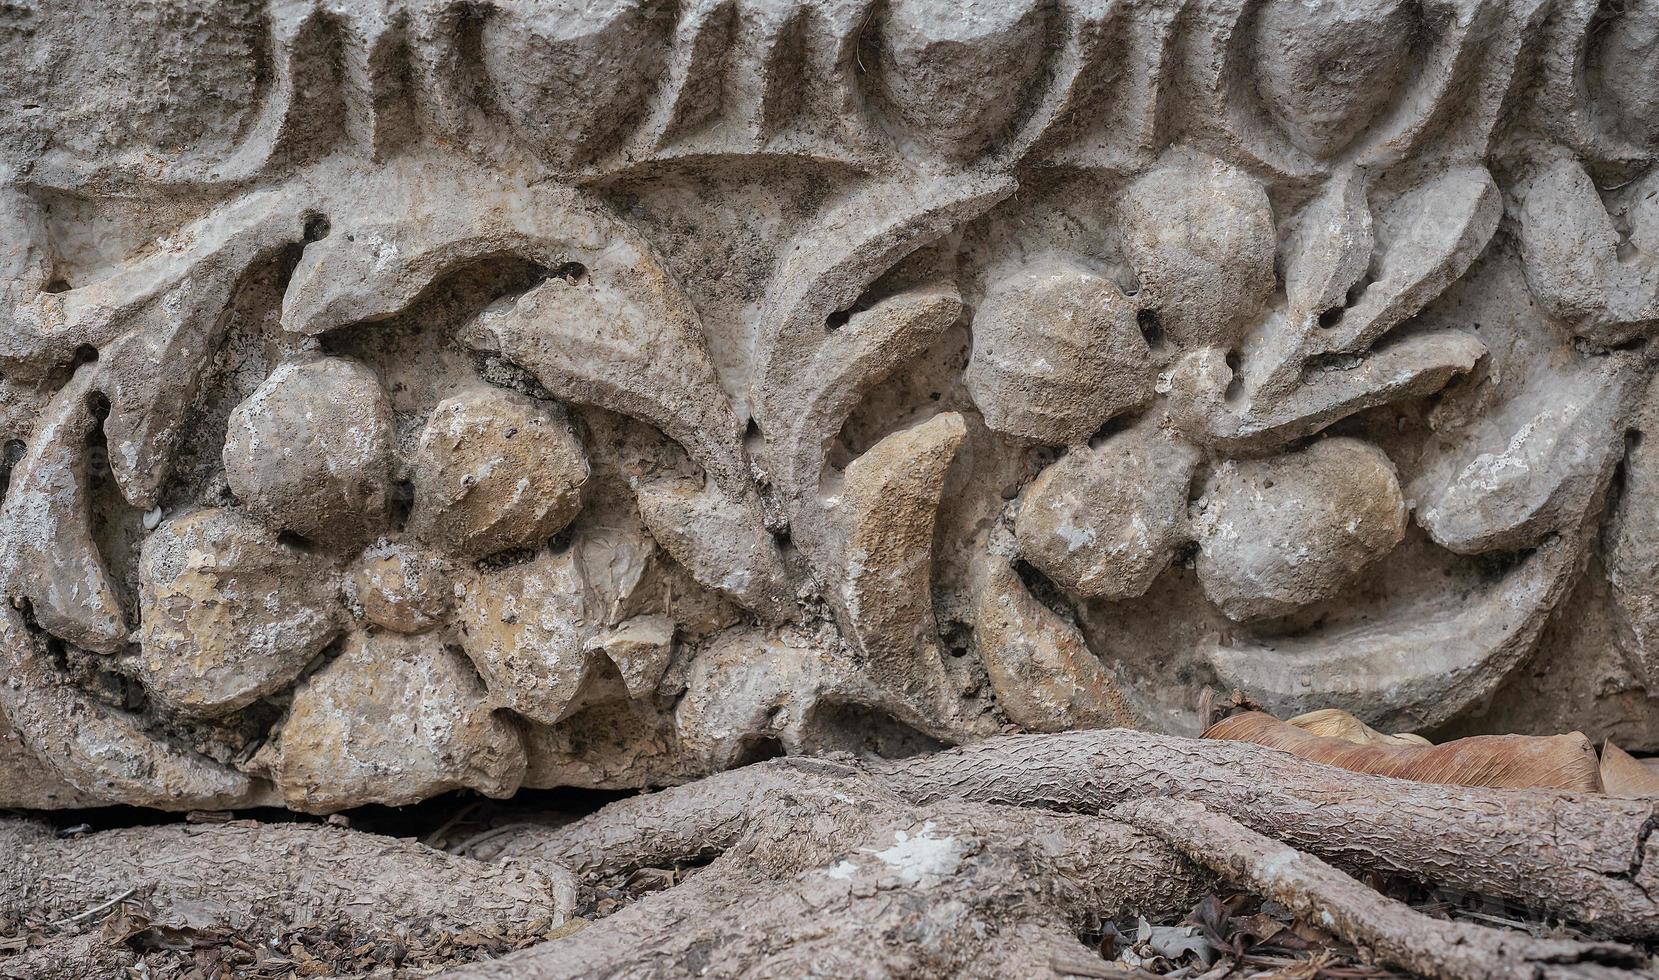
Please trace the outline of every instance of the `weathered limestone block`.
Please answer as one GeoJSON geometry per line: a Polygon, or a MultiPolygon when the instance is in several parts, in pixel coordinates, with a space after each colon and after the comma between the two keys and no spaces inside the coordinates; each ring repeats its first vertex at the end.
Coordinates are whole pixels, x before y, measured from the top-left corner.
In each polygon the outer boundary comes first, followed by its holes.
{"type": "Polygon", "coordinates": [[[1202,689],[1239,687],[1275,712],[1338,708],[1386,732],[1580,731],[1659,752],[1659,470],[1650,337],[1659,326],[1659,18],[1648,4],[1569,0],[831,2],[827,0],[484,0],[454,3],[156,1],[131,10],[22,0],[1,19],[0,120],[0,806],[347,807],[521,786],[657,786],[780,752],[910,753],[998,733],[1130,724],[1192,734],[1202,689]]]}

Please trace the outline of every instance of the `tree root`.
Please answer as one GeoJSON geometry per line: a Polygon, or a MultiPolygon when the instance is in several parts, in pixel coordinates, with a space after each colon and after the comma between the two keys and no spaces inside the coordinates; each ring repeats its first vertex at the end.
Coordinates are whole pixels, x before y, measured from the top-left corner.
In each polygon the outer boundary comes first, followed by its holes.
{"type": "Polygon", "coordinates": [[[1196,801],[1256,831],[1349,869],[1379,872],[1507,900],[1565,918],[1609,939],[1659,939],[1659,823],[1659,800],[1622,799],[1549,791],[1492,790],[1413,782],[1345,771],[1250,743],[1195,740],[1123,729],[995,739],[934,755],[887,763],[871,772],[915,803],[954,798],[1100,814],[1127,800],[1163,796],[1196,801]]]}
{"type": "Polygon", "coordinates": [[[137,957],[131,949],[108,941],[95,934],[86,934],[57,940],[44,945],[28,949],[15,956],[0,960],[0,980],[86,980],[93,977],[127,977],[125,970],[136,962],[137,957]]]}
{"type": "Polygon", "coordinates": [[[1211,868],[1225,878],[1290,908],[1296,915],[1356,945],[1371,949],[1383,962],[1421,974],[1463,980],[1533,980],[1627,976],[1627,970],[1643,966],[1645,958],[1629,947],[1610,943],[1584,943],[1547,939],[1429,917],[1375,891],[1322,861],[1245,828],[1232,819],[1188,800],[1139,800],[1113,809],[1111,816],[1162,838],[1193,860],[1211,868]]]}
{"type": "Polygon", "coordinates": [[[488,864],[445,854],[413,843],[323,825],[234,822],[211,826],[172,825],[126,828],[61,840],[45,825],[17,818],[0,824],[0,923],[20,932],[69,935],[97,928],[102,919],[130,906],[156,927],[201,933],[229,933],[260,942],[297,931],[343,927],[365,934],[409,937],[484,928],[509,938],[540,935],[567,920],[577,898],[577,882],[563,869],[514,864],[488,864]]]}
{"type": "Polygon", "coordinates": [[[1158,917],[1177,917],[1191,907],[1210,877],[1161,840],[1121,823],[1085,816],[956,801],[917,806],[896,798],[877,781],[849,768],[808,762],[757,767],[760,779],[743,791],[734,779],[701,793],[696,786],[638,799],[653,806],[613,805],[587,827],[526,831],[506,850],[516,857],[571,855],[595,878],[720,853],[679,885],[644,898],[575,935],[453,973],[454,978],[621,976],[1043,977],[1067,975],[1065,963],[1100,961],[1077,937],[1125,908],[1158,917]],[[656,820],[662,795],[684,804],[687,834],[656,820]]]}
{"type": "Polygon", "coordinates": [[[582,901],[568,866],[602,894],[666,885],[563,937],[445,974],[457,978],[620,976],[1058,977],[1119,975],[1091,947],[1108,919],[1178,920],[1222,876],[1385,962],[1429,976],[1475,980],[1611,977],[1645,965],[1641,952],[1611,943],[1546,939],[1430,917],[1370,889],[1344,872],[1400,877],[1519,902],[1566,917],[1588,932],[1616,939],[1653,940],[1659,932],[1650,832],[1659,822],[1653,801],[1413,783],[1326,767],[1263,746],[1112,731],[1011,737],[907,760],[780,759],[613,804],[576,823],[553,826],[531,821],[467,845],[481,861],[336,828],[305,824],[142,827],[61,840],[37,823],[0,824],[0,922],[63,942],[130,908],[169,928],[230,932],[253,939],[335,925],[366,935],[452,934],[476,928],[515,938],[504,950],[546,935],[582,901]]]}

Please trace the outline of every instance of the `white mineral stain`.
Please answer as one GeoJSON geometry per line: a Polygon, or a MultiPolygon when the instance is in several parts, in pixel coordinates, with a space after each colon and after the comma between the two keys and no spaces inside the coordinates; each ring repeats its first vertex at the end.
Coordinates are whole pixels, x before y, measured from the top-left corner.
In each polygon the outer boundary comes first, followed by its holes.
{"type": "Polygon", "coordinates": [[[922,884],[929,879],[937,880],[955,872],[965,856],[966,847],[954,837],[934,835],[934,822],[925,823],[920,833],[913,837],[904,831],[896,832],[894,845],[875,853],[876,858],[887,864],[904,884],[913,886],[922,884]]]}

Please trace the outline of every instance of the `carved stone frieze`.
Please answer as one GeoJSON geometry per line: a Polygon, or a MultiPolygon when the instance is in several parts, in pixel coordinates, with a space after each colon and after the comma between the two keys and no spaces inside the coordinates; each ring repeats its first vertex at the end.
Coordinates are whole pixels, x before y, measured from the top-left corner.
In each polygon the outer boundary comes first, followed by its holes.
{"type": "Polygon", "coordinates": [[[1629,0],[185,0],[122,5],[19,0],[1,7],[0,130],[0,585],[0,806],[290,807],[317,812],[469,789],[499,797],[522,787],[662,785],[773,754],[845,751],[900,755],[999,733],[1121,725],[1191,734],[1202,688],[1241,689],[1275,712],[1341,707],[1385,731],[1580,730],[1659,750],[1659,433],[1650,339],[1659,315],[1659,2],[1629,0]]]}

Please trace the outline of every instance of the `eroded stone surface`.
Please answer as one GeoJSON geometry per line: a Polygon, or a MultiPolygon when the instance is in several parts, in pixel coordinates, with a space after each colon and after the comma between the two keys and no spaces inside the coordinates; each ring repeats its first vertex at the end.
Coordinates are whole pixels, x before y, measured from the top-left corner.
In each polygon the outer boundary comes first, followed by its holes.
{"type": "Polygon", "coordinates": [[[1659,207],[1651,10],[1574,0],[1213,4],[652,2],[413,4],[296,0],[272,6],[169,0],[132,11],[24,2],[1,32],[0,133],[0,805],[337,806],[410,801],[458,787],[659,785],[779,752],[909,753],[1001,731],[1132,723],[1191,734],[1199,690],[1237,686],[1279,714],[1336,706],[1385,731],[1573,730],[1659,751],[1659,573],[1649,338],[1659,321],[1659,207]]]}
{"type": "Polygon", "coordinates": [[[392,412],[379,380],[364,366],[342,358],[321,358],[282,365],[230,416],[223,455],[226,480],[242,502],[273,525],[331,545],[356,540],[373,533],[385,516],[390,481],[392,412]]]}
{"type": "Polygon", "coordinates": [[[344,618],[336,596],[338,584],[331,568],[316,556],[284,543],[257,521],[233,511],[208,508],[167,521],[146,539],[139,568],[141,622],[136,673],[155,699],[187,714],[222,715],[289,684],[340,630],[344,618]]]}
{"type": "Polygon", "coordinates": [[[523,396],[486,387],[439,403],[428,422],[414,460],[414,501],[407,527],[410,534],[461,558],[480,558],[508,549],[534,545],[566,527],[581,507],[580,491],[588,476],[587,458],[566,420],[523,396]]]}

